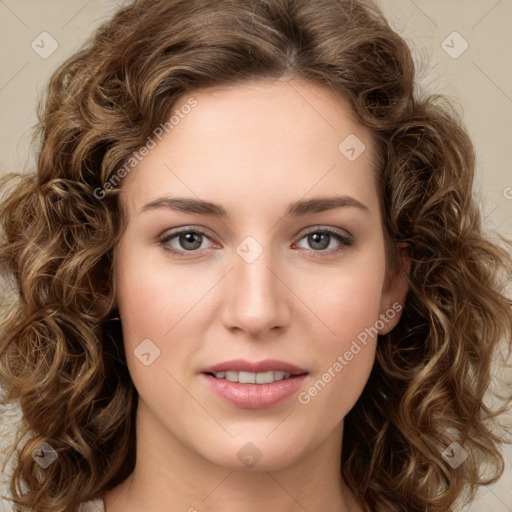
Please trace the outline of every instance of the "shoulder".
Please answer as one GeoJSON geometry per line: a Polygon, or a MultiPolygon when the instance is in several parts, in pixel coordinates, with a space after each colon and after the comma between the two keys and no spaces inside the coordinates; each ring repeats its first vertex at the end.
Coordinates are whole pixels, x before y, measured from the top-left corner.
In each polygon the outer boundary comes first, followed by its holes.
{"type": "Polygon", "coordinates": [[[97,498],[99,499],[96,499],[85,502],[82,503],[79,509],[79,512],[105,512],[104,502],[101,498],[97,498]]]}

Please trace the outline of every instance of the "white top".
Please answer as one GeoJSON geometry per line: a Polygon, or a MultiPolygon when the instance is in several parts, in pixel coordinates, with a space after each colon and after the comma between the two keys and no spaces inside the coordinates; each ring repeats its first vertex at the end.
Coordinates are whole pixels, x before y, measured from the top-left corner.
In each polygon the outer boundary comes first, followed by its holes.
{"type": "Polygon", "coordinates": [[[79,512],[105,512],[104,501],[100,498],[97,499],[85,502],[82,503],[79,509],[79,512]]]}

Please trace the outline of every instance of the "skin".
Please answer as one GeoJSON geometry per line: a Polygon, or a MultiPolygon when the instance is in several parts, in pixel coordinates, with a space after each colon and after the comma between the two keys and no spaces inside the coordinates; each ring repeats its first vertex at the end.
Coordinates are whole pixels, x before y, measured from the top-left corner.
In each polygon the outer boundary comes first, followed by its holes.
{"type": "MultiPolygon", "coordinates": [[[[202,368],[237,357],[255,361],[271,358],[289,361],[310,372],[300,391],[307,391],[350,347],[353,341],[406,295],[406,283],[398,272],[386,272],[385,243],[374,172],[373,145],[369,133],[355,122],[344,99],[317,84],[281,79],[200,91],[192,95],[199,102],[129,174],[122,186],[121,205],[129,223],[117,248],[115,261],[116,299],[120,313],[129,370],[140,397],[137,415],[137,464],[130,478],[103,496],[107,512],[166,511],[252,512],[271,509],[286,512],[321,510],[355,512],[361,509],[339,475],[344,418],[363,391],[374,362],[377,337],[369,337],[366,346],[307,404],[300,403],[296,394],[271,408],[247,409],[228,404],[215,396],[203,382],[202,368]],[[199,198],[223,205],[229,215],[225,218],[160,208],[140,213],[142,206],[163,196],[199,198]],[[368,208],[344,207],[297,217],[284,217],[287,206],[294,201],[336,195],[350,195],[368,208]],[[165,245],[186,254],[181,258],[165,250],[159,239],[182,227],[206,229],[207,236],[198,235],[197,248],[176,236],[165,245]],[[328,227],[352,236],[355,243],[347,247],[328,234],[323,249],[306,236],[328,227]],[[337,147],[350,134],[355,134],[367,147],[355,161],[349,161],[337,147]],[[264,252],[250,264],[235,251],[248,235],[256,239],[264,252]],[[133,353],[143,339],[151,339],[161,354],[147,367],[133,353]],[[262,459],[249,468],[236,455],[248,441],[258,448],[262,459]]],[[[392,330],[400,318],[399,312],[378,331],[382,335],[392,330]]],[[[186,104],[187,95],[175,107],[186,104]]]]}

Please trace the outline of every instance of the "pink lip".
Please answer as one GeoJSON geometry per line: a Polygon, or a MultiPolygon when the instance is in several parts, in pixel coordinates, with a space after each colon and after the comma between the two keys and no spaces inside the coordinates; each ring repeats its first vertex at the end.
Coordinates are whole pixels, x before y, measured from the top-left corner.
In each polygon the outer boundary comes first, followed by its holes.
{"type": "Polygon", "coordinates": [[[225,371],[243,371],[257,373],[261,373],[271,371],[282,371],[296,376],[308,373],[306,370],[290,363],[274,359],[269,359],[257,362],[252,362],[242,359],[237,359],[224,362],[203,369],[201,373],[215,373],[225,371]]]}
{"type": "Polygon", "coordinates": [[[294,376],[268,384],[247,384],[231,382],[224,379],[219,379],[211,375],[205,373],[200,376],[204,378],[207,384],[212,391],[223,400],[238,407],[250,409],[261,409],[275,405],[300,389],[308,375],[304,374],[294,376]]]}

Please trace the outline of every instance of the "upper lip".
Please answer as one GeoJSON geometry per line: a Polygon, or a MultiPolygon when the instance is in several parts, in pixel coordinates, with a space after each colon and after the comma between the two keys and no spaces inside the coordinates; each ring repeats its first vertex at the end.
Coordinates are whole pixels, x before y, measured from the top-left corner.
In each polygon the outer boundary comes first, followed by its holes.
{"type": "Polygon", "coordinates": [[[235,359],[204,368],[201,373],[213,373],[229,371],[242,371],[256,373],[262,373],[272,371],[281,371],[295,375],[300,375],[308,372],[306,370],[291,363],[274,359],[268,359],[257,362],[253,362],[242,359],[235,359]]]}

